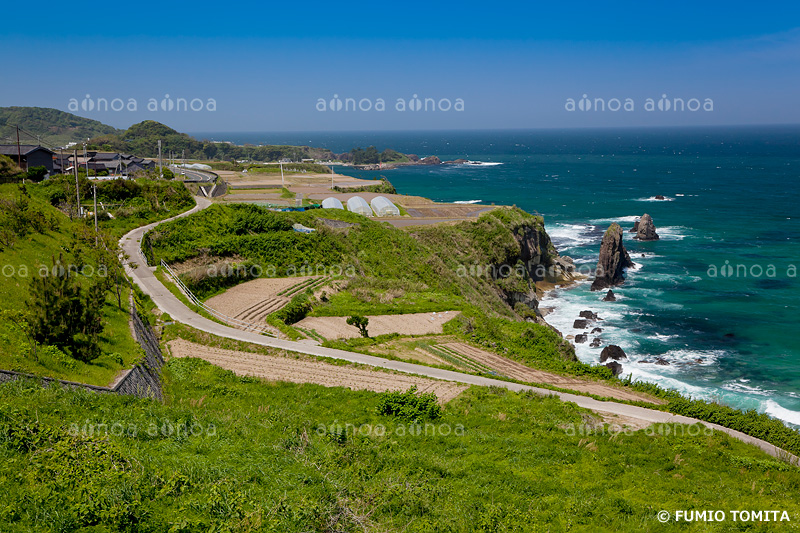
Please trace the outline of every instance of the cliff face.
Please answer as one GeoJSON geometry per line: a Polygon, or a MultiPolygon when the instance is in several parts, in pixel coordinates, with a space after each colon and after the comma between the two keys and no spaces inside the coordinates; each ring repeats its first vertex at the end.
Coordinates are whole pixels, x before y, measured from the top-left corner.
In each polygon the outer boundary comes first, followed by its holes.
{"type": "Polygon", "coordinates": [[[528,221],[513,228],[513,234],[516,244],[501,263],[495,266],[495,271],[499,273],[498,285],[502,290],[509,305],[514,308],[517,303],[522,303],[538,313],[538,297],[535,282],[560,283],[573,281],[575,268],[571,258],[559,256],[540,219],[533,221],[528,221]],[[506,273],[510,273],[510,276],[502,277],[506,273]],[[516,277],[516,282],[508,282],[516,277]]]}
{"type": "Polygon", "coordinates": [[[591,289],[593,291],[604,289],[613,286],[618,285],[624,282],[624,269],[633,266],[633,263],[623,244],[623,230],[618,224],[613,223],[605,233],[602,242],[596,272],[596,277],[592,284],[591,289]]]}

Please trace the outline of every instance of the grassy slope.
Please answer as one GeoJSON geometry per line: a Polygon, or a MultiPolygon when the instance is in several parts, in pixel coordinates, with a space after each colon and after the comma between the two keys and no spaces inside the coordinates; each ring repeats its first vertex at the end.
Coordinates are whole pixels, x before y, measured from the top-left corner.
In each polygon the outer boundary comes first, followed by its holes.
{"type": "MultiPolygon", "coordinates": [[[[636,434],[581,436],[566,429],[593,419],[589,413],[557,400],[474,387],[446,406],[437,427],[463,428],[463,434],[411,434],[408,425],[375,414],[380,394],[307,385],[257,383],[196,360],[173,360],[167,364],[167,403],[35,387],[20,383],[0,385],[0,488],[4,495],[0,516],[3,531],[72,531],[88,525],[97,531],[209,531],[363,531],[674,531],[675,523],[661,524],[654,518],[659,509],[787,509],[797,523],[796,493],[800,485],[800,472],[773,461],[755,449],[718,434],[697,437],[636,434]],[[386,434],[353,434],[363,424],[386,427],[386,434]],[[88,424],[107,424],[90,435],[88,424]]],[[[684,524],[685,531],[728,531],[731,523],[684,524]]],[[[761,525],[758,530],[787,530],[785,522],[761,525]]]]}
{"type": "MultiPolygon", "coordinates": [[[[156,261],[162,258],[171,263],[183,261],[204,253],[214,257],[235,257],[267,267],[274,266],[279,276],[307,267],[338,267],[346,274],[347,290],[332,296],[328,302],[316,306],[312,314],[322,316],[341,316],[361,312],[406,313],[451,310],[474,306],[486,312],[512,317],[513,313],[501,299],[497,289],[488,277],[460,276],[457,264],[483,264],[506,259],[517,245],[508,229],[521,224],[540,225],[539,219],[512,212],[503,221],[494,214],[483,217],[480,224],[465,223],[450,229],[439,239],[422,239],[418,235],[431,235],[430,231],[421,230],[416,234],[411,234],[379,222],[338,210],[316,210],[305,213],[268,213],[253,206],[216,205],[191,217],[189,222],[178,221],[160,226],[150,236],[156,261]],[[358,224],[348,231],[332,230],[317,221],[317,217],[330,218],[358,224]],[[316,233],[308,235],[294,233],[288,229],[294,221],[318,229],[316,233]]],[[[525,280],[515,279],[516,283],[530,289],[525,280]]]]}
{"type": "MultiPolygon", "coordinates": [[[[117,308],[116,299],[109,294],[103,315],[106,326],[101,338],[101,346],[104,355],[91,363],[50,357],[46,354],[23,356],[29,343],[17,320],[12,313],[23,309],[28,298],[27,288],[32,277],[38,275],[40,265],[51,266],[51,257],[64,253],[64,263],[70,263],[71,257],[65,250],[75,233],[79,222],[71,222],[67,217],[48,205],[33,197],[32,202],[33,206],[59,218],[59,228],[42,234],[33,233],[18,240],[13,247],[0,251],[0,263],[9,276],[3,275],[0,279],[0,368],[99,385],[108,385],[121,370],[129,367],[142,356],[141,349],[131,336],[128,323],[129,312],[126,290],[123,300],[123,310],[117,308]],[[114,354],[121,356],[121,364],[114,354]]],[[[17,185],[0,186],[0,196],[6,198],[15,193],[17,185]]]]}
{"type": "MultiPolygon", "coordinates": [[[[43,142],[53,145],[64,145],[70,142],[79,142],[95,136],[119,133],[120,131],[103,123],[51,108],[29,107],[0,107],[0,125],[10,124],[17,125],[35,135],[40,135],[43,142]]],[[[0,132],[5,135],[14,130],[9,126],[0,126],[0,132]]],[[[27,139],[23,137],[22,143],[36,144],[36,137],[27,139]]]]}
{"type": "MultiPolygon", "coordinates": [[[[57,229],[39,233],[32,233],[20,239],[11,247],[0,251],[0,279],[0,368],[50,377],[99,385],[109,385],[119,373],[139,360],[143,355],[139,346],[130,335],[128,289],[124,290],[122,297],[122,309],[118,309],[115,295],[109,294],[102,315],[106,325],[101,338],[102,356],[91,363],[85,363],[52,355],[39,349],[35,355],[29,350],[30,344],[14,313],[23,309],[28,298],[27,289],[32,277],[38,274],[40,265],[51,266],[51,258],[63,254],[65,263],[69,264],[73,259],[68,250],[75,234],[79,233],[84,222],[74,221],[47,203],[48,184],[28,185],[32,206],[58,219],[57,229]]],[[[174,199],[164,208],[156,210],[144,205],[126,210],[127,216],[120,216],[102,223],[104,229],[118,235],[142,224],[174,215],[194,204],[190,197],[174,193],[181,190],[181,184],[163,184],[156,186],[161,193],[161,206],[166,195],[174,199]]],[[[18,193],[17,185],[1,185],[0,198],[11,198],[18,193]]]]}

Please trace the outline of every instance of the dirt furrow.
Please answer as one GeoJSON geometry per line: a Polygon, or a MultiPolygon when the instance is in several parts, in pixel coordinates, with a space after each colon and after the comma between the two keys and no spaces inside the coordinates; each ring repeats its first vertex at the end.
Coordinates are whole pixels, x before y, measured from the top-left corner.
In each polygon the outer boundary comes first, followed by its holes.
{"type": "Polygon", "coordinates": [[[325,386],[338,386],[358,390],[369,390],[377,392],[392,391],[404,391],[415,385],[422,392],[434,392],[442,403],[448,402],[467,388],[465,385],[406,375],[334,365],[322,362],[296,359],[289,357],[271,356],[204,346],[180,339],[168,342],[171,354],[175,357],[197,357],[240,375],[248,375],[276,381],[284,381],[296,383],[313,383],[325,386]]]}

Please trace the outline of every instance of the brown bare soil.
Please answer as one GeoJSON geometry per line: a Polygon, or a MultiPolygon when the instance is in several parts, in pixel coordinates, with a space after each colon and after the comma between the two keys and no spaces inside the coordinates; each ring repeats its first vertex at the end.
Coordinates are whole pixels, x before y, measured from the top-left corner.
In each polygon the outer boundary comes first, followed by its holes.
{"type": "MultiPolygon", "coordinates": [[[[368,329],[370,336],[376,336],[384,334],[397,333],[405,335],[441,334],[443,324],[457,316],[458,311],[450,311],[446,312],[405,314],[401,315],[388,315],[366,316],[369,320],[368,329]]],[[[298,322],[297,326],[309,330],[314,330],[320,335],[328,339],[354,338],[360,336],[358,329],[346,323],[346,317],[308,317],[298,322]]]]}
{"type": "Polygon", "coordinates": [[[528,383],[543,383],[562,388],[600,396],[632,401],[647,401],[655,403],[664,403],[647,395],[620,389],[602,384],[533,369],[520,363],[490,352],[462,343],[455,342],[436,345],[451,350],[492,369],[503,376],[528,383]]]}
{"type": "Polygon", "coordinates": [[[312,383],[329,387],[344,387],[356,390],[368,390],[377,392],[392,391],[404,391],[415,385],[420,392],[434,392],[441,403],[446,403],[459,395],[468,386],[455,383],[394,373],[343,366],[332,365],[327,363],[284,356],[269,356],[260,354],[216,348],[193,343],[182,339],[169,341],[168,346],[173,357],[196,357],[240,375],[252,376],[274,381],[282,381],[296,383],[312,383]]]}
{"type": "Polygon", "coordinates": [[[291,296],[277,294],[309,279],[322,279],[318,277],[290,277],[288,278],[261,278],[246,282],[233,287],[221,294],[213,297],[205,302],[208,306],[226,315],[246,322],[255,323],[264,320],[267,315],[284,307],[290,301],[291,296]]]}

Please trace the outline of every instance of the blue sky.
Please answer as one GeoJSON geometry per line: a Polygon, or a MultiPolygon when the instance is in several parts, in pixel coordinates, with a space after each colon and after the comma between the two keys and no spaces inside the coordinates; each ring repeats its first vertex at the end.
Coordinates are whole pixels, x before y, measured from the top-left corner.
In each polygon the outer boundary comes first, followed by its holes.
{"type": "Polygon", "coordinates": [[[145,119],[157,120],[183,131],[276,131],[551,128],[800,123],[800,107],[795,99],[800,82],[800,6],[794,2],[766,3],[740,8],[731,3],[711,2],[660,3],[620,2],[607,6],[599,2],[493,4],[488,2],[441,4],[433,2],[377,3],[149,3],[101,5],[84,10],[44,1],[33,14],[29,5],[18,3],[4,7],[4,23],[0,38],[7,75],[0,78],[0,105],[31,105],[69,110],[77,105],[77,113],[121,128],[145,119]],[[581,110],[577,105],[585,93],[591,103],[628,104],[633,111],[581,110]],[[663,94],[672,105],[677,97],[687,106],[692,98],[704,105],[698,111],[657,109],[663,94]],[[99,99],[136,102],[136,111],[97,111],[99,99]],[[200,111],[160,109],[164,96],[193,102],[200,111]],[[345,104],[347,98],[371,110],[329,110],[335,95],[345,104]],[[435,103],[435,110],[411,110],[415,97],[435,103]],[[575,112],[565,109],[571,97],[576,103],[575,112]],[[160,108],[147,110],[152,98],[160,108]],[[374,110],[380,98],[386,110],[374,110]],[[452,107],[460,98],[463,111],[452,107]],[[649,97],[656,108],[646,110],[649,97]],[[399,98],[407,107],[398,111],[399,98]]]}

